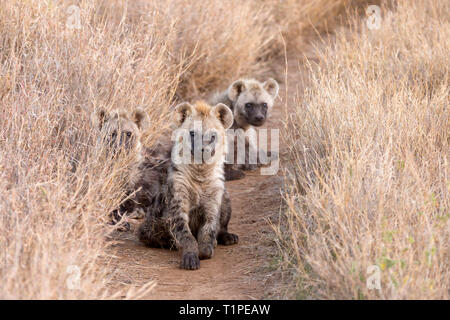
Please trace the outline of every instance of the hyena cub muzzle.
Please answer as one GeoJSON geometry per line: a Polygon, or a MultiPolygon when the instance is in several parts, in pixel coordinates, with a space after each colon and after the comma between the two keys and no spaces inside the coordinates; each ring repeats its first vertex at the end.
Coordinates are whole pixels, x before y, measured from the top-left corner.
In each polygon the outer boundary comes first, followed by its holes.
{"type": "MultiPolygon", "coordinates": [[[[264,164],[260,161],[256,146],[249,138],[252,134],[256,134],[254,128],[262,126],[270,116],[276,97],[278,96],[279,86],[275,80],[270,78],[263,83],[253,79],[241,79],[233,82],[227,90],[219,94],[215,95],[212,99],[212,103],[224,103],[233,111],[234,121],[231,129],[235,130],[235,135],[237,139],[245,139],[244,143],[245,147],[245,163],[236,165],[238,141],[229,141],[233,146],[235,153],[233,158],[234,162],[225,164],[225,174],[226,180],[234,180],[243,178],[245,175],[242,170],[256,170],[258,166],[264,164]],[[255,152],[258,156],[257,163],[250,163],[249,152],[255,152]]],[[[275,160],[278,155],[267,153],[268,157],[275,160]]]]}
{"type": "Polygon", "coordinates": [[[151,247],[178,248],[181,254],[181,268],[193,270],[199,268],[201,259],[208,259],[212,257],[217,243],[224,245],[230,245],[238,242],[238,237],[228,232],[228,225],[231,215],[231,204],[225,189],[223,164],[227,150],[226,137],[226,129],[232,125],[233,117],[231,111],[226,105],[218,104],[212,107],[202,102],[197,102],[194,106],[186,102],[179,105],[175,108],[176,122],[178,129],[174,131],[174,144],[172,148],[171,162],[167,169],[166,173],[161,172],[161,187],[159,191],[152,199],[144,223],[140,226],[139,233],[140,240],[151,247]]]}

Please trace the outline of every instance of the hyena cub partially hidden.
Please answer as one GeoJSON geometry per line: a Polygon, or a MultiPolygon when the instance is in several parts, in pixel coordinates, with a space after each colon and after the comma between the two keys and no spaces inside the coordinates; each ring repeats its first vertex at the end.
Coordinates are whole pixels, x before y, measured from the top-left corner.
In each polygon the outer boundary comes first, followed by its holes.
{"type": "MultiPolygon", "coordinates": [[[[237,130],[236,132],[237,139],[245,139],[245,163],[241,164],[236,164],[236,157],[237,148],[232,148],[235,152],[234,157],[234,163],[225,165],[225,172],[226,180],[234,180],[243,178],[245,175],[242,170],[256,170],[258,165],[262,164],[257,151],[257,147],[249,138],[250,134],[256,137],[254,127],[261,127],[269,117],[279,90],[279,84],[273,79],[270,78],[263,83],[253,79],[241,79],[233,82],[227,90],[214,96],[211,100],[212,103],[224,103],[232,110],[234,117],[234,122],[231,129],[237,130]],[[250,163],[249,158],[249,154],[250,150],[258,155],[257,163],[250,163]],[[237,131],[242,128],[241,134],[237,131]]],[[[267,151],[268,158],[275,158],[278,156],[267,151]]],[[[237,144],[237,141],[229,141],[229,143],[237,144]]]]}
{"type": "MultiPolygon", "coordinates": [[[[119,222],[124,214],[133,214],[138,215],[144,212],[144,208],[150,205],[149,199],[158,192],[158,184],[155,182],[159,177],[156,167],[159,168],[168,162],[168,156],[159,153],[153,149],[144,148],[141,143],[141,137],[143,132],[148,128],[149,124],[148,116],[144,110],[137,108],[132,113],[124,110],[114,110],[109,112],[104,109],[100,109],[94,112],[91,119],[98,130],[98,146],[105,157],[103,160],[113,159],[119,162],[122,156],[128,157],[128,167],[126,171],[127,179],[126,192],[131,198],[122,203],[119,208],[115,210],[111,213],[112,223],[115,224],[119,222]]],[[[131,229],[128,222],[122,222],[118,230],[122,231],[131,229]]]]}
{"type": "Polygon", "coordinates": [[[223,166],[227,149],[226,140],[226,129],[232,125],[233,117],[230,109],[225,104],[218,104],[212,107],[203,102],[198,102],[194,105],[185,102],[175,107],[177,128],[174,132],[175,141],[172,150],[171,163],[166,173],[162,173],[161,181],[165,180],[158,194],[153,197],[152,204],[147,211],[144,223],[140,226],[139,233],[140,240],[151,247],[177,247],[181,253],[181,269],[198,269],[200,265],[200,259],[208,259],[212,257],[216,244],[229,245],[238,243],[238,237],[228,232],[228,225],[231,215],[231,204],[225,189],[223,166]]]}

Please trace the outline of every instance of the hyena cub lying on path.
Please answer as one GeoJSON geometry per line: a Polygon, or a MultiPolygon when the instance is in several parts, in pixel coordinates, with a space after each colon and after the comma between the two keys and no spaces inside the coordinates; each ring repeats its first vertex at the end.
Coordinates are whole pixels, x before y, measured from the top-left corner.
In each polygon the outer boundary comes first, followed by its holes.
{"type": "MultiPolygon", "coordinates": [[[[226,164],[225,169],[226,180],[234,180],[243,178],[245,175],[242,170],[256,170],[261,163],[258,154],[257,164],[253,164],[249,163],[249,152],[257,152],[257,145],[253,145],[248,138],[248,134],[254,134],[254,127],[261,127],[269,117],[275,100],[278,95],[279,87],[278,83],[274,79],[270,78],[263,83],[253,79],[241,79],[233,82],[227,90],[214,96],[211,100],[212,104],[219,103],[224,103],[232,110],[234,117],[234,122],[231,129],[242,129],[245,134],[245,164],[226,164]]],[[[236,148],[232,148],[235,152],[233,160],[236,162],[236,148]]],[[[270,158],[278,156],[267,153],[270,158]]],[[[236,138],[241,139],[244,138],[238,134],[236,138]]],[[[235,141],[231,141],[228,143],[235,143],[235,141]]]]}
{"type": "Polygon", "coordinates": [[[161,170],[161,175],[159,181],[163,181],[158,193],[152,198],[151,205],[147,210],[144,223],[140,226],[139,233],[140,240],[151,247],[164,247],[169,248],[174,245],[181,251],[181,269],[198,269],[200,265],[200,259],[208,259],[212,257],[216,243],[230,245],[238,242],[238,237],[228,232],[228,224],[231,214],[231,205],[225,189],[224,178],[224,161],[227,150],[226,137],[226,130],[233,124],[233,116],[230,109],[225,104],[218,104],[212,107],[203,102],[197,102],[194,106],[185,102],[176,107],[177,136],[172,149],[171,163],[167,171],[161,170]]]}
{"type": "MultiPolygon", "coordinates": [[[[136,194],[121,204],[119,208],[111,213],[112,223],[115,224],[121,220],[123,214],[130,214],[149,206],[150,204],[149,200],[158,190],[158,184],[153,182],[159,178],[158,172],[154,168],[159,168],[169,161],[167,155],[159,154],[159,150],[144,148],[141,143],[141,135],[148,128],[149,124],[148,115],[141,108],[136,108],[132,113],[124,110],[114,110],[109,112],[104,109],[100,109],[94,112],[92,116],[92,120],[94,124],[99,131],[98,138],[99,136],[98,146],[102,148],[106,153],[107,159],[113,158],[118,161],[123,156],[130,157],[130,165],[127,169],[128,182],[126,186],[127,195],[136,194]]],[[[119,231],[129,230],[131,226],[126,222],[122,222],[119,231]]]]}

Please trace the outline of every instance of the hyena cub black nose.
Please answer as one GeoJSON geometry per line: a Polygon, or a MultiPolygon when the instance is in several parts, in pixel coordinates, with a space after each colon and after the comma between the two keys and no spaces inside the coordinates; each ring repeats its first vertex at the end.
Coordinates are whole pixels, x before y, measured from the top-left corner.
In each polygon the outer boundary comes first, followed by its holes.
{"type": "MultiPolygon", "coordinates": [[[[234,163],[227,163],[225,166],[225,174],[226,180],[234,180],[243,178],[245,175],[242,170],[254,170],[262,164],[258,156],[257,163],[250,163],[249,158],[249,152],[256,152],[257,146],[248,138],[254,128],[262,126],[270,116],[275,100],[278,95],[279,87],[278,82],[270,78],[262,83],[253,79],[241,79],[232,83],[227,90],[214,96],[211,100],[212,103],[224,103],[232,110],[234,117],[234,121],[231,129],[237,130],[241,128],[246,147],[245,154],[245,164],[236,164],[237,156],[234,156],[234,163]]],[[[236,153],[237,139],[240,139],[239,132],[235,137],[236,140],[229,141],[230,144],[234,144],[233,149],[236,153]]],[[[267,155],[273,160],[274,157],[267,155]]]]}

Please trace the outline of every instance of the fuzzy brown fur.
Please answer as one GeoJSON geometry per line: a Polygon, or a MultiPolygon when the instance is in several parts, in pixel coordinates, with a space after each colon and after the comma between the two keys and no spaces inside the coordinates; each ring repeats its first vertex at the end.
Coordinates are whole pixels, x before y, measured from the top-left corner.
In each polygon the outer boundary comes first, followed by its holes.
{"type": "MultiPolygon", "coordinates": [[[[249,164],[249,151],[252,147],[256,150],[257,146],[248,139],[249,135],[253,134],[254,127],[262,126],[269,117],[279,90],[279,85],[274,79],[270,78],[263,83],[253,79],[241,79],[233,82],[227,90],[212,97],[211,103],[222,103],[228,106],[232,110],[234,118],[234,122],[231,129],[241,129],[245,135],[245,164],[225,164],[225,171],[226,180],[234,180],[243,178],[245,175],[242,170],[255,170],[260,163],[259,158],[257,164],[249,164]]],[[[268,153],[269,157],[277,156],[268,153]]],[[[230,143],[236,143],[236,141],[230,141],[230,143]]],[[[236,144],[233,149],[236,151],[236,144]]]]}
{"type": "MultiPolygon", "coordinates": [[[[98,147],[102,150],[101,154],[106,154],[106,159],[118,159],[117,155],[124,155],[131,158],[131,163],[128,169],[128,173],[126,189],[126,194],[131,197],[119,206],[120,207],[111,213],[112,223],[115,224],[122,220],[124,213],[129,215],[134,212],[143,211],[146,207],[150,205],[149,200],[158,190],[158,184],[153,182],[159,177],[157,171],[154,169],[162,166],[169,162],[168,149],[164,151],[161,146],[151,149],[143,147],[141,143],[141,137],[143,133],[148,127],[149,123],[147,114],[141,108],[136,108],[133,112],[117,109],[110,112],[104,109],[100,109],[93,113],[92,120],[98,131],[98,147]]],[[[119,230],[129,230],[130,226],[127,222],[121,222],[119,230]]]]}
{"type": "Polygon", "coordinates": [[[176,107],[177,126],[192,133],[196,121],[201,123],[203,132],[210,130],[214,130],[218,136],[214,145],[215,156],[212,162],[191,163],[178,163],[174,161],[175,148],[180,145],[188,148],[196,146],[188,139],[176,139],[172,152],[171,165],[158,167],[157,172],[159,184],[159,190],[150,200],[144,223],[139,227],[139,239],[150,247],[178,248],[181,253],[181,269],[198,269],[200,265],[200,259],[208,259],[212,257],[216,243],[230,245],[238,242],[238,237],[228,232],[227,228],[231,215],[231,204],[225,189],[223,167],[226,148],[225,130],[232,125],[233,117],[228,107],[222,104],[211,107],[205,103],[197,103],[193,106],[187,103],[183,103],[176,107]]]}

